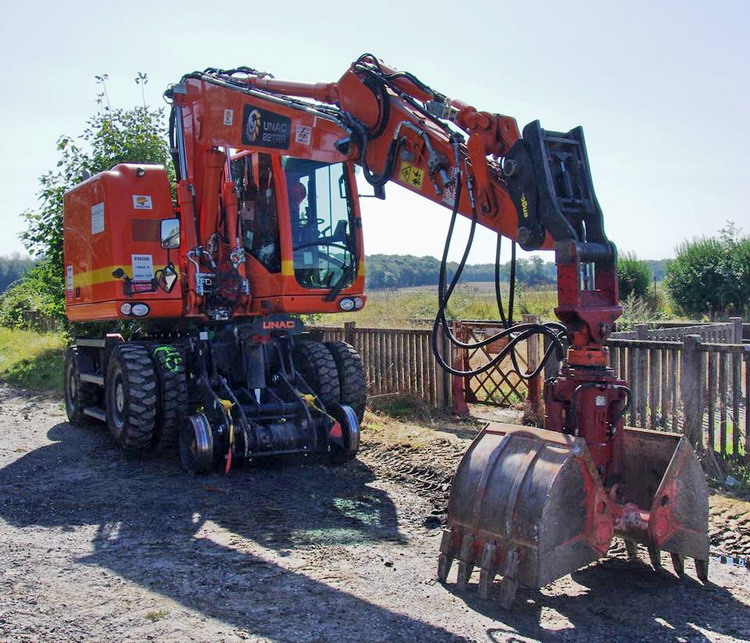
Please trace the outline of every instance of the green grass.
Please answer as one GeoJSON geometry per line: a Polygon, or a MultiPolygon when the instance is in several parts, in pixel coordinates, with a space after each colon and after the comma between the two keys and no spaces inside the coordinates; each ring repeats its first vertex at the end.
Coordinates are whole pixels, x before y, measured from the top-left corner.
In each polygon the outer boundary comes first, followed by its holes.
{"type": "Polygon", "coordinates": [[[64,335],[55,333],[41,334],[34,332],[0,328],[0,379],[10,384],[35,391],[45,392],[62,393],[63,384],[64,350],[66,342],[64,335]]]}
{"type": "MultiPolygon", "coordinates": [[[[437,287],[430,288],[411,288],[395,290],[372,290],[367,292],[367,303],[364,309],[355,313],[343,313],[323,315],[315,321],[319,325],[341,325],[347,321],[354,321],[358,326],[378,328],[402,328],[413,327],[416,320],[421,320],[421,325],[429,324],[435,317],[437,310],[437,287]]],[[[484,284],[469,284],[457,287],[445,311],[449,319],[480,320],[498,320],[499,316],[493,289],[484,284]]],[[[545,320],[555,319],[553,310],[557,303],[557,296],[555,290],[528,290],[519,294],[516,299],[514,318],[519,319],[522,314],[537,314],[545,320]]],[[[507,307],[507,285],[504,285],[503,296],[507,307]]]]}

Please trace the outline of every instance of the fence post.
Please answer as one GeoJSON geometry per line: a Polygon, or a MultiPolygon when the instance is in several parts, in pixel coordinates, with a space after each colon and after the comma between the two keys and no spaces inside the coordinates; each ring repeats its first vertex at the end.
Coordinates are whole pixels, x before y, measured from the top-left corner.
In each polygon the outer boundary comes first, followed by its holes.
{"type": "MultiPolygon", "coordinates": [[[[527,379],[528,393],[528,400],[531,413],[535,416],[540,418],[544,416],[544,411],[542,401],[542,391],[541,372],[528,380],[527,379]]],[[[530,371],[538,366],[541,358],[539,348],[539,334],[533,334],[527,340],[527,360],[530,371]]],[[[537,324],[541,321],[537,315],[524,314],[522,317],[524,323],[537,324]]]]}
{"type": "Polygon", "coordinates": [[[730,317],[729,321],[732,325],[732,332],[731,343],[736,344],[742,344],[743,334],[742,317],[730,317]]]}
{"type": "Polygon", "coordinates": [[[683,339],[683,344],[681,352],[681,380],[680,385],[684,419],[684,434],[694,448],[701,451],[703,447],[702,424],[703,407],[702,364],[702,355],[699,349],[701,342],[701,335],[685,335],[683,339]]]}
{"type": "Polygon", "coordinates": [[[344,341],[351,345],[355,347],[355,338],[356,330],[354,321],[349,321],[344,323],[344,341]]]}

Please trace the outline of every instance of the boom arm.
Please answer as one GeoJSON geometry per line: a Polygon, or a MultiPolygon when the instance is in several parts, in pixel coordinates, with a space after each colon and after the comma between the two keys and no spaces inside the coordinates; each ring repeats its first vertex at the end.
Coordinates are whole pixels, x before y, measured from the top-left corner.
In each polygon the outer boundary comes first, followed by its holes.
{"type": "Polygon", "coordinates": [[[521,138],[514,118],[482,111],[432,90],[410,73],[393,70],[366,53],[335,83],[307,84],[277,80],[263,74],[250,74],[243,80],[246,84],[273,95],[296,96],[335,106],[346,135],[335,142],[336,149],[363,167],[365,177],[378,191],[391,179],[429,199],[476,220],[481,225],[518,242],[526,250],[555,247],[558,270],[559,304],[556,313],[569,329],[573,346],[572,359],[583,364],[602,364],[606,361],[600,350],[621,310],[618,304],[615,249],[604,234],[602,216],[592,186],[582,130],[577,128],[567,133],[545,132],[536,121],[525,127],[521,138]]]}

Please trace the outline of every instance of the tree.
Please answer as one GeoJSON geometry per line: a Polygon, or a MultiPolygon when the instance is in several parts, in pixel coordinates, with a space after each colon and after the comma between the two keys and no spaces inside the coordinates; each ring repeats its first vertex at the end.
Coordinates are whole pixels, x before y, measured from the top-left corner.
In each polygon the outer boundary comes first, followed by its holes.
{"type": "Polygon", "coordinates": [[[730,314],[742,315],[750,306],[750,237],[740,235],[740,230],[729,221],[727,225],[721,229],[718,237],[701,238],[679,245],[675,259],[666,265],[666,285],[672,299],[687,315],[708,315],[713,318],[730,314]]]}
{"type": "Polygon", "coordinates": [[[617,263],[619,287],[620,299],[625,300],[632,296],[644,299],[648,298],[649,290],[653,278],[651,270],[647,262],[638,259],[634,253],[623,253],[618,259],[617,263]]]}
{"type": "MultiPolygon", "coordinates": [[[[45,301],[48,294],[56,304],[42,313],[61,318],[64,313],[63,220],[63,194],[85,177],[111,168],[123,162],[165,165],[172,172],[163,110],[150,108],[145,104],[131,109],[111,109],[106,92],[106,75],[96,76],[102,92],[97,96],[101,111],[89,119],[83,133],[77,137],[62,135],[56,144],[61,156],[55,169],[43,174],[39,180],[41,189],[38,195],[39,204],[36,209],[27,211],[22,214],[28,226],[21,236],[23,243],[30,252],[41,259],[34,271],[34,286],[44,289],[45,301]]],[[[140,72],[135,80],[143,92],[148,77],[140,72]]]]}

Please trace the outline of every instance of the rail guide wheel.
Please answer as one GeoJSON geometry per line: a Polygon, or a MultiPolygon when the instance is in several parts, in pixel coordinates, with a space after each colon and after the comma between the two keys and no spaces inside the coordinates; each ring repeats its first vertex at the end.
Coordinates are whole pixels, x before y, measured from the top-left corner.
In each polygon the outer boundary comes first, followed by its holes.
{"type": "Polygon", "coordinates": [[[180,433],[179,446],[180,460],[182,468],[189,473],[197,475],[211,473],[214,468],[214,446],[212,430],[209,421],[203,413],[197,413],[189,416],[183,424],[180,433]]]}
{"type": "Polygon", "coordinates": [[[353,459],[358,452],[360,440],[360,430],[359,421],[355,412],[351,406],[336,403],[328,405],[327,409],[330,416],[336,420],[328,434],[329,448],[329,461],[333,464],[343,464],[353,459]]]}

